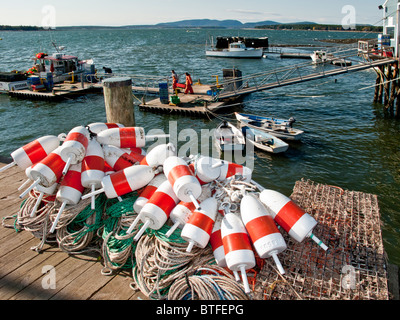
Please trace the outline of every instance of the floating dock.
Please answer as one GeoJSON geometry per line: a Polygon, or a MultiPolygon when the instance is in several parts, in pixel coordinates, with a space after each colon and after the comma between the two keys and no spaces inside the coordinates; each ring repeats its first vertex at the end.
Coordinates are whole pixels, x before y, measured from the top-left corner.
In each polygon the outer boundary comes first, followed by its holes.
{"type": "MultiPolygon", "coordinates": [[[[379,206],[375,195],[346,191],[340,188],[302,180],[296,183],[291,198],[316,218],[319,223],[315,231],[330,249],[327,253],[310,240],[299,244],[284,235],[289,248],[278,256],[286,272],[285,276],[280,276],[269,259],[262,260],[261,270],[248,270],[249,281],[253,290],[252,300],[272,299],[351,300],[385,300],[393,298],[389,292],[387,267],[381,232],[379,206]],[[354,268],[356,280],[354,288],[343,285],[346,275],[346,265],[354,268]]],[[[0,216],[3,222],[0,235],[0,299],[5,300],[134,300],[149,299],[146,295],[130,288],[133,281],[131,268],[107,275],[102,274],[103,266],[100,253],[83,253],[72,255],[65,253],[56,244],[44,243],[41,254],[32,249],[42,240],[26,230],[18,232],[14,229],[15,217],[21,209],[21,200],[17,189],[26,179],[24,172],[17,167],[12,167],[4,174],[0,175],[0,216]],[[56,271],[57,280],[55,289],[44,289],[47,275],[45,266],[53,266],[56,271]]],[[[145,257],[147,262],[152,259],[151,255],[145,257]]]]}

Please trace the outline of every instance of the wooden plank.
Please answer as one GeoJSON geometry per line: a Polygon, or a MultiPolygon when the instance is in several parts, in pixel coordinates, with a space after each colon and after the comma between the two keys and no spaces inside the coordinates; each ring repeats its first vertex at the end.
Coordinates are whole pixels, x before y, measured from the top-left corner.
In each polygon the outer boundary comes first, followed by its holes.
{"type": "Polygon", "coordinates": [[[130,273],[126,272],[121,272],[116,276],[112,277],[112,279],[92,296],[91,295],[90,300],[129,300],[135,296],[135,292],[131,289],[129,285],[133,280],[130,273]]]}

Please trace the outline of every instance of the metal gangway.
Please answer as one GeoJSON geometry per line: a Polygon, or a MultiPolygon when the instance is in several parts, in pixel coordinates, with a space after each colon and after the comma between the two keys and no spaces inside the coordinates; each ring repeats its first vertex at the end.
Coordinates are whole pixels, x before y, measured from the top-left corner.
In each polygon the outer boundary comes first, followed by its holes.
{"type": "Polygon", "coordinates": [[[372,55],[369,49],[365,52],[358,47],[344,48],[330,53],[329,57],[325,62],[317,63],[310,62],[293,65],[288,67],[275,69],[270,71],[263,72],[241,77],[233,78],[220,82],[218,86],[213,86],[212,89],[215,100],[221,100],[238,97],[256,92],[305,82],[343,74],[347,73],[360,71],[393,63],[397,61],[396,59],[377,55],[379,52],[375,50],[375,59],[371,59],[372,55]],[[348,61],[352,64],[349,65],[348,61]]]}

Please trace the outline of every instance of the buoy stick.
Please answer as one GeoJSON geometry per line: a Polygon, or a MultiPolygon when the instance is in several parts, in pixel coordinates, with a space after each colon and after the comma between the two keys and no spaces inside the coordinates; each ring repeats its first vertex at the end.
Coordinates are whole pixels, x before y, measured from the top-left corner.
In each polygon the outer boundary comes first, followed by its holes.
{"type": "Polygon", "coordinates": [[[50,233],[53,233],[54,232],[60,218],[67,204],[66,202],[63,202],[59,210],[55,220],[53,223],[53,224],[50,230],[50,233]]]}
{"type": "Polygon", "coordinates": [[[163,138],[170,138],[170,134],[163,134],[165,135],[159,134],[161,135],[151,135],[145,136],[145,140],[148,141],[152,141],[156,139],[163,138]]]}
{"type": "Polygon", "coordinates": [[[245,290],[246,293],[250,293],[251,291],[249,285],[247,276],[246,271],[244,266],[240,266],[240,270],[242,275],[242,279],[245,290]]]}
{"type": "Polygon", "coordinates": [[[93,192],[87,194],[81,197],[82,200],[84,200],[96,195],[100,194],[104,192],[104,188],[100,189],[99,189],[93,192]]]}
{"type": "Polygon", "coordinates": [[[191,200],[195,206],[196,209],[199,209],[200,207],[200,206],[197,200],[194,196],[192,192],[190,191],[189,190],[188,194],[191,200]]]}
{"type": "Polygon", "coordinates": [[[327,251],[328,249],[328,247],[317,237],[312,233],[311,232],[310,238],[318,244],[323,250],[327,251]]]}
{"type": "Polygon", "coordinates": [[[210,167],[214,169],[215,168],[216,168],[220,167],[224,165],[224,161],[220,161],[215,164],[210,167]]]}
{"type": "Polygon", "coordinates": [[[282,275],[285,274],[285,270],[284,270],[280,261],[276,253],[272,253],[271,256],[272,256],[275,263],[279,271],[282,275]]]}
{"type": "Polygon", "coordinates": [[[39,178],[31,184],[31,185],[18,197],[22,199],[24,197],[35,187],[40,183],[40,178],[39,178]]]}
{"type": "Polygon", "coordinates": [[[180,223],[178,220],[170,229],[166,234],[166,237],[169,238],[172,234],[178,227],[180,224],[180,223]]]}
{"type": "Polygon", "coordinates": [[[19,191],[23,189],[31,180],[32,179],[27,179],[17,190],[19,191]]]}
{"type": "Polygon", "coordinates": [[[191,252],[193,248],[195,243],[193,242],[195,241],[190,241],[188,246],[186,250],[186,252],[190,253],[191,252]]]}
{"type": "Polygon", "coordinates": [[[150,219],[146,219],[146,221],[142,227],[139,231],[134,238],[134,241],[138,241],[145,231],[149,226],[151,224],[151,220],[150,219]]]}
{"type": "Polygon", "coordinates": [[[63,175],[65,175],[68,171],[72,161],[72,156],[70,156],[67,161],[65,166],[62,172],[63,175]]]}
{"type": "Polygon", "coordinates": [[[123,202],[122,196],[121,198],[120,196],[118,197],[117,198],[119,202],[123,202]]]}
{"type": "Polygon", "coordinates": [[[44,194],[45,193],[41,192],[37,200],[33,209],[32,210],[30,217],[32,218],[36,216],[36,213],[37,209],[43,198],[44,194]]]}
{"type": "Polygon", "coordinates": [[[235,279],[237,282],[240,281],[240,276],[238,272],[237,271],[233,271],[233,273],[235,277],[235,279]]]}
{"type": "Polygon", "coordinates": [[[0,172],[4,171],[16,165],[17,163],[14,161],[12,162],[11,163],[4,166],[5,167],[0,168],[0,172]]]}
{"type": "MultiPolygon", "coordinates": [[[[94,210],[95,210],[95,198],[94,194],[91,198],[91,209],[94,210]]],[[[95,192],[95,184],[92,184],[91,187],[91,191],[92,193],[95,192]]]]}
{"type": "Polygon", "coordinates": [[[127,235],[128,234],[132,233],[133,230],[139,221],[141,217],[140,213],[133,222],[127,231],[127,235]]]}

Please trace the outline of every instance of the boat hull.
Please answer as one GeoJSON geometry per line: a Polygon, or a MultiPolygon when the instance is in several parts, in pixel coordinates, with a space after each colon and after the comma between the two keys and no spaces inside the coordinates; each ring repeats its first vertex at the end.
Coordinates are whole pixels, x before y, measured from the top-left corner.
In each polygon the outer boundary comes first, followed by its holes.
{"type": "Polygon", "coordinates": [[[231,58],[246,59],[258,59],[262,58],[263,54],[263,50],[261,49],[257,49],[253,50],[238,51],[218,50],[207,50],[206,52],[206,56],[209,57],[231,58]]]}
{"type": "Polygon", "coordinates": [[[215,142],[219,150],[223,152],[228,151],[240,151],[244,149],[246,141],[241,130],[229,123],[224,126],[222,122],[216,129],[214,133],[215,142]]]}
{"type": "Polygon", "coordinates": [[[288,144],[275,136],[265,132],[247,127],[243,127],[242,130],[246,138],[246,142],[251,143],[254,147],[267,152],[276,154],[286,152],[290,146],[288,144]]]}

